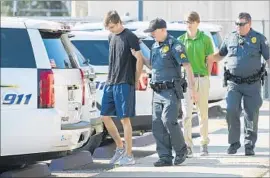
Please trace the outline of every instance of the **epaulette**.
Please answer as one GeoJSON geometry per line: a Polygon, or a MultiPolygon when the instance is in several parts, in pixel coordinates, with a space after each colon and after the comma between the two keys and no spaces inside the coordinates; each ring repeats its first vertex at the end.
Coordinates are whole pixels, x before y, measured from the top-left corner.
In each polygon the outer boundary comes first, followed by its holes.
{"type": "Polygon", "coordinates": [[[261,36],[265,36],[263,34],[257,31],[253,30],[252,31],[256,34],[261,36]]]}

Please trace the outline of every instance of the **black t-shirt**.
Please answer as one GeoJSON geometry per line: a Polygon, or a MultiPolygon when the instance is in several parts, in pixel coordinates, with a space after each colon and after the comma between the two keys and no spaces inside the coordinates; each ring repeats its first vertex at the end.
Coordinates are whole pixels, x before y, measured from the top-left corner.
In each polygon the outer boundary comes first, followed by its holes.
{"type": "Polygon", "coordinates": [[[107,84],[116,84],[127,83],[133,85],[135,84],[136,62],[136,58],[132,55],[131,50],[132,48],[136,51],[140,51],[139,40],[136,35],[131,32],[130,30],[126,29],[125,29],[119,34],[110,34],[109,37],[109,71],[108,75],[107,84]]]}

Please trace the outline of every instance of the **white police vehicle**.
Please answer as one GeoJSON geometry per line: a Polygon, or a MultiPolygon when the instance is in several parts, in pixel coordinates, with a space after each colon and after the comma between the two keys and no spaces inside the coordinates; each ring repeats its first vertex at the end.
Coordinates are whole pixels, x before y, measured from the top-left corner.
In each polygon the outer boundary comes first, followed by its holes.
{"type": "MultiPolygon", "coordinates": [[[[100,106],[103,94],[103,88],[104,88],[108,73],[108,66],[109,60],[108,56],[109,52],[108,38],[109,32],[107,31],[83,32],[85,31],[71,31],[70,35],[75,37],[69,38],[76,47],[90,63],[93,66],[96,73],[97,102],[99,108],[102,106],[100,106]]],[[[140,90],[136,91],[136,117],[133,119],[131,119],[133,130],[151,130],[152,104],[151,105],[152,99],[152,92],[151,88],[147,87],[141,87],[140,90]]],[[[150,56],[150,51],[148,47],[142,42],[140,44],[143,54],[148,57],[150,56]]],[[[118,120],[114,120],[117,125],[119,130],[122,130],[121,124],[118,120]]],[[[144,85],[147,86],[149,81],[146,74],[144,81],[144,85]]],[[[146,72],[148,70],[145,68],[146,72]]]]}
{"type": "Polygon", "coordinates": [[[1,168],[11,165],[18,165],[61,157],[88,146],[90,138],[94,131],[89,118],[82,118],[83,107],[86,105],[86,91],[88,86],[85,81],[85,75],[83,70],[78,68],[74,59],[71,48],[67,42],[69,29],[61,24],[49,21],[33,20],[25,18],[7,18],[1,17],[1,52],[0,56],[1,64],[1,118],[0,122],[1,130],[0,139],[1,137],[0,164],[1,168]]]}

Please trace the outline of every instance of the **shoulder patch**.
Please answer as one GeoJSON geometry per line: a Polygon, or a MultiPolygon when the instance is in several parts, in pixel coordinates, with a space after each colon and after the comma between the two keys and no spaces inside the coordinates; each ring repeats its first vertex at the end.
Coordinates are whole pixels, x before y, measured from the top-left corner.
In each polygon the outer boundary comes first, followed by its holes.
{"type": "Polygon", "coordinates": [[[181,52],[180,57],[182,59],[186,58],[186,56],[183,52],[182,54],[181,52]]]}
{"type": "Polygon", "coordinates": [[[269,43],[267,39],[265,39],[265,45],[269,46],[269,43]]]}
{"type": "Polygon", "coordinates": [[[183,50],[182,51],[182,46],[180,44],[176,44],[175,47],[174,47],[177,52],[182,52],[183,50]]]}

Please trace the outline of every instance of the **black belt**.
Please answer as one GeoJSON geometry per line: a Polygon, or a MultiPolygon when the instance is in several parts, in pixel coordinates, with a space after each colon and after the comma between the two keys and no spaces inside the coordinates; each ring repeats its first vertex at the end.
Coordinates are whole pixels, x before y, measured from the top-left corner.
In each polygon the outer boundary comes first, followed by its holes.
{"type": "Polygon", "coordinates": [[[198,74],[194,74],[194,77],[204,77],[205,75],[198,74]]]}
{"type": "Polygon", "coordinates": [[[255,74],[255,75],[243,78],[239,76],[234,76],[236,75],[229,74],[228,79],[228,80],[233,82],[237,84],[247,83],[248,84],[252,84],[260,80],[261,78],[260,74],[258,73],[259,74],[255,74]]]}
{"type": "Polygon", "coordinates": [[[173,82],[165,81],[167,82],[150,83],[150,87],[155,91],[157,91],[157,92],[162,90],[171,89],[175,87],[173,82]]]}

